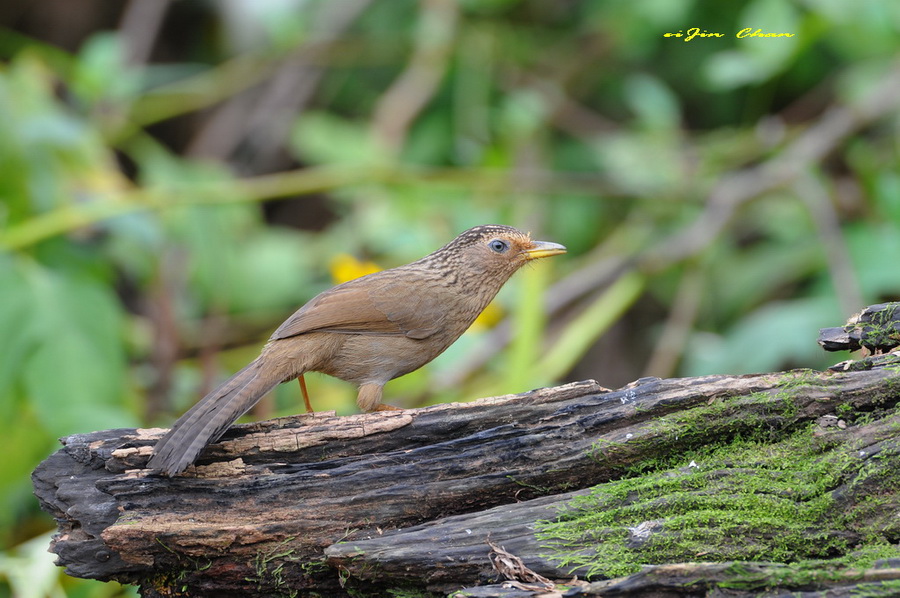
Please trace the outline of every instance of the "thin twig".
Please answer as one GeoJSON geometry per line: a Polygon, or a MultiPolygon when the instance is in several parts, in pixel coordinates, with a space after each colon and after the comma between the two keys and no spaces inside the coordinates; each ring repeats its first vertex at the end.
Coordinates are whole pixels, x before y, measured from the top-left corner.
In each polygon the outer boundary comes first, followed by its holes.
{"type": "Polygon", "coordinates": [[[704,294],[704,272],[696,266],[691,266],[680,279],[678,288],[673,305],[660,336],[654,347],[643,373],[643,377],[670,377],[674,375],[698,315],[704,294]]]}
{"type": "Polygon", "coordinates": [[[447,70],[449,59],[452,53],[459,13],[458,3],[454,0],[425,0],[422,5],[412,56],[406,68],[380,98],[374,110],[372,128],[374,136],[394,155],[402,148],[410,127],[416,117],[434,96],[447,70]]]}
{"type": "Polygon", "coordinates": [[[831,195],[824,182],[807,171],[798,178],[793,187],[797,194],[805,204],[812,217],[821,244],[825,251],[835,293],[844,314],[852,314],[865,304],[862,293],[847,246],[844,240],[839,218],[831,201],[831,195]]]}
{"type": "Polygon", "coordinates": [[[259,172],[282,149],[292,121],[310,101],[326,71],[320,66],[321,56],[370,4],[371,0],[345,0],[341,2],[323,3],[312,29],[317,33],[280,63],[278,67],[261,87],[233,97],[214,113],[206,125],[192,140],[187,151],[187,155],[226,159],[234,154],[239,145],[243,144],[246,151],[240,162],[240,170],[246,173],[259,172]]]}
{"type": "Polygon", "coordinates": [[[693,223],[671,237],[651,248],[641,256],[641,263],[656,271],[697,254],[712,243],[731,220],[739,206],[763,194],[789,185],[806,171],[810,165],[819,163],[850,135],[877,119],[897,109],[896,99],[900,93],[900,65],[896,65],[884,78],[880,84],[864,101],[853,107],[841,106],[832,107],[817,121],[803,132],[781,152],[777,152],[766,162],[725,175],[709,194],[706,209],[693,223]]]}
{"type": "Polygon", "coordinates": [[[131,67],[146,63],[149,58],[169,5],[169,0],[130,0],[123,12],[119,28],[127,46],[127,62],[131,67]]]}

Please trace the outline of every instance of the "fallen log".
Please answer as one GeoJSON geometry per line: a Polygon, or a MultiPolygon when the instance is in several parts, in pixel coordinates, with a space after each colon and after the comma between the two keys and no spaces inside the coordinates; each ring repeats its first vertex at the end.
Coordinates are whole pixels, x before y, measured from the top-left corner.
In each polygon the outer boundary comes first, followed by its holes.
{"type": "Polygon", "coordinates": [[[680,533],[667,527],[690,503],[734,494],[748,456],[709,453],[711,446],[723,451],[737,440],[775,446],[788,461],[791,449],[803,450],[804,464],[833,459],[840,471],[822,489],[791,492],[791,480],[773,479],[775,506],[789,510],[804,502],[834,499],[834,506],[861,514],[840,521],[810,518],[806,530],[790,528],[793,540],[826,546],[826,551],[777,552],[783,560],[848,558],[860,546],[894,547],[899,540],[896,406],[900,397],[900,374],[895,356],[880,356],[855,370],[818,372],[805,370],[771,374],[640,381],[611,392],[590,381],[461,404],[340,417],[316,413],[235,427],[203,454],[196,467],[173,479],[155,475],[143,468],[162,430],[114,430],[71,436],[32,473],[36,496],[60,527],[51,549],[71,575],[140,585],[143,597],[164,596],[383,595],[399,589],[446,594],[463,587],[501,581],[489,558],[488,538],[520,557],[528,568],[549,579],[570,579],[574,573],[599,579],[632,574],[644,563],[667,563],[674,553],[684,560],[764,560],[766,547],[777,542],[779,518],[762,527],[732,525],[729,529],[752,540],[751,551],[740,552],[740,542],[716,536],[730,508],[725,500],[702,521],[679,520],[680,533]],[[668,501],[661,479],[697,481],[695,469],[708,479],[734,480],[668,501]],[[698,535],[710,550],[689,559],[681,552],[642,552],[640,548],[675,542],[677,534],[698,535]],[[597,511],[620,513],[621,521],[578,522],[597,511]],[[628,510],[647,518],[644,528],[628,531],[628,510]],[[622,567],[598,562],[616,558],[610,547],[618,549],[622,567]],[[561,524],[584,525],[581,536],[561,524]]]}
{"type": "MultiPolygon", "coordinates": [[[[457,580],[471,579],[488,584],[496,575],[484,558],[485,533],[519,558],[537,575],[556,579],[613,577],[639,569],[641,563],[680,563],[678,568],[655,567],[616,583],[595,584],[571,595],[643,595],[652,589],[672,592],[679,582],[692,589],[737,583],[740,566],[757,571],[755,589],[760,591],[784,574],[770,564],[730,562],[736,558],[806,560],[790,579],[807,589],[845,586],[849,578],[879,584],[884,580],[900,580],[900,558],[894,558],[889,568],[869,575],[834,557],[854,552],[861,563],[868,543],[878,540],[867,561],[875,566],[880,557],[900,556],[895,547],[880,551],[900,538],[900,414],[895,413],[853,426],[834,416],[821,416],[811,425],[775,431],[780,440],[743,439],[694,450],[677,465],[603,483],[591,488],[443,518],[368,539],[339,542],[325,549],[328,560],[359,579],[427,582],[434,588],[448,589],[457,580]],[[698,558],[730,565],[714,568],[681,562],[698,558]]],[[[469,587],[460,596],[504,596],[508,593],[469,587]]]]}

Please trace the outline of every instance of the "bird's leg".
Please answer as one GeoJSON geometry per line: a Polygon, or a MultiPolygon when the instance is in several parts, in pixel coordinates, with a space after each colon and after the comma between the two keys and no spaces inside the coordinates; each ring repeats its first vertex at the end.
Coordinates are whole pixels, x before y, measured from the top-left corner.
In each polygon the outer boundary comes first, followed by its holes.
{"type": "Polygon", "coordinates": [[[307,413],[314,413],[309,397],[303,374],[297,377],[300,386],[307,413]]]}
{"type": "Polygon", "coordinates": [[[357,403],[358,407],[365,412],[369,412],[391,410],[398,410],[399,408],[381,403],[383,385],[374,383],[360,385],[358,394],[357,403]]]}

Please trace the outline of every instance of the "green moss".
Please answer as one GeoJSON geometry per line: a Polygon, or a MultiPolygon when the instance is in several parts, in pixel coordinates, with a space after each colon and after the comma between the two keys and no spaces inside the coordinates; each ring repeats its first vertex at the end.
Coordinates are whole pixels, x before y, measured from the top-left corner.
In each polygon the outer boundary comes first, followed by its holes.
{"type": "MultiPolygon", "coordinates": [[[[726,570],[727,581],[719,582],[718,587],[736,590],[752,591],[767,587],[793,588],[804,587],[815,587],[821,584],[843,580],[854,581],[859,579],[863,570],[874,568],[881,559],[897,558],[900,552],[896,546],[873,544],[850,555],[828,560],[808,560],[789,565],[769,564],[761,566],[756,563],[733,562],[726,570]]],[[[854,595],[865,596],[863,586],[870,585],[873,591],[872,596],[894,596],[890,591],[900,589],[900,581],[888,581],[864,584],[856,589],[854,595]]]]}
{"type": "Polygon", "coordinates": [[[646,468],[641,475],[598,485],[590,495],[575,499],[556,521],[541,522],[538,536],[550,559],[564,567],[579,568],[590,577],[615,577],[636,572],[644,564],[689,561],[758,560],[784,562],[850,557],[860,538],[887,546],[890,514],[896,513],[895,496],[868,499],[848,511],[835,508],[834,489],[852,493],[855,484],[864,484],[870,474],[882,481],[900,475],[881,458],[861,464],[855,449],[831,446],[829,440],[812,435],[816,427],[810,425],[775,444],[746,438],[680,455],[680,467],[646,468]]]}
{"type": "Polygon", "coordinates": [[[293,597],[298,595],[297,591],[291,588],[287,578],[288,574],[285,570],[285,566],[295,561],[293,549],[288,548],[295,538],[290,536],[268,550],[257,553],[253,563],[255,574],[254,578],[247,578],[247,580],[271,591],[271,595],[276,596],[293,597]]]}
{"type": "Polygon", "coordinates": [[[619,469],[624,477],[633,477],[651,471],[676,467],[685,460],[686,453],[694,447],[726,446],[737,440],[754,440],[772,442],[790,433],[790,429],[798,420],[801,411],[795,399],[798,388],[812,386],[821,386],[825,383],[820,374],[811,370],[797,370],[781,374],[777,390],[760,391],[746,395],[716,398],[708,403],[654,418],[632,437],[615,440],[606,438],[598,439],[592,446],[588,454],[591,459],[613,470],[619,469]],[[643,458],[637,462],[629,457],[639,453],[643,458]],[[673,446],[684,447],[680,453],[672,450],[673,446]]]}
{"type": "Polygon", "coordinates": [[[871,314],[871,319],[867,322],[862,322],[844,327],[847,332],[855,331],[861,335],[861,345],[868,348],[878,348],[895,346],[900,344],[900,327],[895,320],[897,311],[900,310],[900,302],[886,304],[884,309],[875,313],[871,314]]]}

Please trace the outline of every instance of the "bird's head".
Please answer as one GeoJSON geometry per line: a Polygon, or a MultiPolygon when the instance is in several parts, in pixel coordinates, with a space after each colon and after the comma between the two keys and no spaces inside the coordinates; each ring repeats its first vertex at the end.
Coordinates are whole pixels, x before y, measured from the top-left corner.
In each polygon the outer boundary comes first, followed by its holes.
{"type": "Polygon", "coordinates": [[[529,234],[512,227],[503,225],[482,225],[465,231],[438,252],[474,270],[507,278],[524,264],[532,260],[565,253],[567,249],[562,245],[550,242],[532,240],[529,234]]]}

